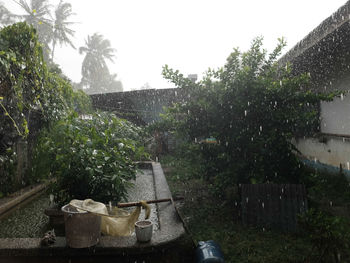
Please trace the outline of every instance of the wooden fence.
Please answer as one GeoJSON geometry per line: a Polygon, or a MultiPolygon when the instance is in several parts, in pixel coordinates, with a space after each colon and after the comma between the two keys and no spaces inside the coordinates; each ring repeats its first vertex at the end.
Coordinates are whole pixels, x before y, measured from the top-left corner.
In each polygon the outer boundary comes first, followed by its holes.
{"type": "Polygon", "coordinates": [[[241,198],[242,218],[243,224],[275,229],[288,232],[293,232],[297,231],[297,215],[306,212],[307,208],[307,200],[305,187],[303,185],[289,184],[282,185],[280,184],[243,184],[241,187],[241,198]]]}

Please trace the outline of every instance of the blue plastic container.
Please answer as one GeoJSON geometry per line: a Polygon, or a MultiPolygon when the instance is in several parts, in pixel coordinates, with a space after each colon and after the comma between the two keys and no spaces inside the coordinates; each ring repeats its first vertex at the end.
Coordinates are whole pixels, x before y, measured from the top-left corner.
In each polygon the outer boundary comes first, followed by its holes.
{"type": "Polygon", "coordinates": [[[198,246],[195,253],[196,255],[196,263],[224,263],[223,253],[222,252],[219,245],[215,242],[212,240],[208,240],[210,241],[202,241],[198,242],[198,246]]]}

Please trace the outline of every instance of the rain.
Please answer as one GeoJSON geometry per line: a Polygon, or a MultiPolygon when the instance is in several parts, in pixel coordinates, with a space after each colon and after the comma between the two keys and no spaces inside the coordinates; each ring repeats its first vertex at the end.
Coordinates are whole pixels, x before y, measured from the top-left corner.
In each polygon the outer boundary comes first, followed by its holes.
{"type": "Polygon", "coordinates": [[[135,262],[349,262],[350,230],[350,151],[349,84],[350,1],[295,1],[281,5],[279,1],[178,1],[173,3],[159,0],[150,1],[0,0],[0,261],[13,262],[40,261],[53,258],[58,262],[79,262],[85,260],[135,262]]]}

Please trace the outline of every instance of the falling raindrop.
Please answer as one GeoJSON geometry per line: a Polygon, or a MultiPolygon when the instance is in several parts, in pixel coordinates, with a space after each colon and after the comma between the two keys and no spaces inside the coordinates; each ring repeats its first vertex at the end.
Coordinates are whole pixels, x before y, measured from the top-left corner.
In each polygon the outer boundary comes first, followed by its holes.
{"type": "Polygon", "coordinates": [[[262,202],[262,208],[264,208],[264,202],[262,202]]]}
{"type": "Polygon", "coordinates": [[[280,86],[282,86],[282,80],[280,80],[280,86]]]}
{"type": "Polygon", "coordinates": [[[227,141],[226,143],[226,147],[227,147],[229,143],[227,141]]]}
{"type": "Polygon", "coordinates": [[[156,156],[156,162],[158,162],[158,156],[156,156]]]}
{"type": "Polygon", "coordinates": [[[348,161],[347,164],[347,169],[350,170],[350,163],[348,161]]]}
{"type": "Polygon", "coordinates": [[[250,198],[246,197],[246,203],[248,203],[249,199],[250,198]]]}
{"type": "Polygon", "coordinates": [[[247,116],[247,110],[245,110],[244,113],[245,116],[247,116]]]}
{"type": "Polygon", "coordinates": [[[344,99],[344,95],[345,94],[341,93],[340,97],[343,102],[344,99]]]}
{"type": "Polygon", "coordinates": [[[260,127],[260,131],[261,133],[263,129],[261,125],[260,127]]]}
{"type": "Polygon", "coordinates": [[[330,202],[330,206],[334,205],[333,204],[331,200],[330,202]]]}
{"type": "Polygon", "coordinates": [[[197,138],[195,138],[195,143],[197,143],[197,138]]]}

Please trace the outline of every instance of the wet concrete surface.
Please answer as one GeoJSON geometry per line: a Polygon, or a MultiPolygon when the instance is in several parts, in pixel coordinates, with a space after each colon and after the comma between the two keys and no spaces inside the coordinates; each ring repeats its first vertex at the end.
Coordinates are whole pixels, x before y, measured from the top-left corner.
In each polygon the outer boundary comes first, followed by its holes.
{"type": "Polygon", "coordinates": [[[48,217],[44,214],[44,210],[48,207],[50,201],[48,195],[44,193],[34,197],[35,198],[28,203],[24,203],[18,206],[13,210],[6,214],[1,217],[0,222],[0,238],[6,238],[37,237],[42,237],[45,232],[50,228],[48,223],[49,221],[48,217]]]}
{"type": "MultiPolygon", "coordinates": [[[[183,259],[181,246],[186,235],[182,224],[176,212],[174,206],[169,202],[157,204],[159,230],[155,231],[150,242],[146,243],[138,243],[135,236],[125,237],[120,237],[102,236],[99,243],[94,247],[86,249],[74,249],[67,247],[66,241],[64,237],[56,237],[56,243],[48,247],[41,246],[40,242],[40,238],[0,238],[0,262],[108,262],[140,262],[192,262],[183,259]],[[80,261],[86,259],[88,261],[80,261]]],[[[162,169],[160,164],[154,162],[148,164],[148,170],[153,171],[155,199],[171,198],[171,194],[162,169]]],[[[151,196],[137,195],[141,192],[135,187],[135,195],[128,198],[143,199],[152,198],[151,196]]],[[[146,172],[148,175],[140,175],[141,181],[145,179],[149,183],[148,187],[151,187],[151,172],[146,172]]]]}
{"type": "MultiPolygon", "coordinates": [[[[143,200],[147,201],[148,200],[152,200],[156,199],[155,194],[154,184],[153,173],[152,169],[142,169],[136,174],[136,179],[133,183],[136,185],[128,191],[128,202],[137,202],[143,200]]],[[[159,224],[158,219],[157,208],[156,204],[149,204],[151,208],[151,212],[149,220],[153,221],[153,231],[159,230],[159,224]]],[[[145,211],[146,210],[142,209],[139,220],[143,220],[145,217],[145,211]]]]}

